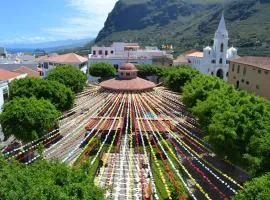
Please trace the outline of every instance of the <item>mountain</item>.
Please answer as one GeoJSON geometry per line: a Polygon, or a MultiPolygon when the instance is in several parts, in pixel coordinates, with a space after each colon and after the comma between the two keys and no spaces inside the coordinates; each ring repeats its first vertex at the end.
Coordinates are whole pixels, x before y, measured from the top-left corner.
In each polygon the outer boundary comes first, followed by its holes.
{"type": "Polygon", "coordinates": [[[36,49],[43,49],[47,52],[65,51],[68,50],[83,47],[92,39],[87,38],[87,39],[70,40],[66,40],[54,41],[45,43],[27,44],[20,44],[6,45],[8,52],[32,52],[36,49]]]}
{"type": "Polygon", "coordinates": [[[119,0],[105,22],[104,28],[99,33],[95,42],[98,44],[108,44],[114,41],[128,41],[139,42],[143,45],[155,45],[160,46],[163,44],[173,44],[177,53],[195,48],[200,49],[207,45],[212,45],[215,31],[217,28],[222,12],[224,12],[225,18],[230,36],[230,45],[238,47],[240,54],[265,55],[270,55],[270,0],[119,0]]]}

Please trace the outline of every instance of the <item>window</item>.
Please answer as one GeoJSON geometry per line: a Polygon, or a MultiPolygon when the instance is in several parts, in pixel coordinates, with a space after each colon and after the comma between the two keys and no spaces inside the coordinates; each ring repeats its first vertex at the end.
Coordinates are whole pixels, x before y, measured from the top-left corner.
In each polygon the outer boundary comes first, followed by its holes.
{"type": "Polygon", "coordinates": [[[230,61],[226,60],[226,64],[229,64],[229,62],[230,61]]]}
{"type": "Polygon", "coordinates": [[[8,93],[8,89],[6,88],[4,89],[3,90],[3,95],[4,101],[5,103],[8,99],[9,94],[8,93]]]}
{"type": "Polygon", "coordinates": [[[224,45],[225,44],[221,43],[220,50],[220,52],[224,52],[224,45]]]}
{"type": "Polygon", "coordinates": [[[106,49],[105,53],[106,57],[108,55],[108,51],[106,49]]]}
{"type": "Polygon", "coordinates": [[[96,51],[94,49],[93,54],[94,55],[96,55],[96,51]]]}
{"type": "Polygon", "coordinates": [[[219,64],[222,64],[223,63],[223,59],[221,58],[220,57],[219,64]]]}
{"type": "Polygon", "coordinates": [[[48,63],[46,61],[44,64],[44,68],[47,69],[48,69],[48,63]]]}
{"type": "Polygon", "coordinates": [[[229,76],[229,72],[227,72],[226,75],[227,78],[229,76]]]}
{"type": "Polygon", "coordinates": [[[241,81],[243,84],[245,82],[243,78],[241,81]]]}
{"type": "Polygon", "coordinates": [[[267,71],[265,71],[266,76],[269,72],[267,71]]]}
{"type": "Polygon", "coordinates": [[[240,83],[238,79],[236,83],[236,88],[238,89],[240,87],[240,83]]]}
{"type": "Polygon", "coordinates": [[[122,71],[121,73],[122,77],[124,74],[122,71]]]}
{"type": "Polygon", "coordinates": [[[215,64],[216,62],[216,60],[212,60],[212,63],[215,64]]]}
{"type": "Polygon", "coordinates": [[[234,73],[235,68],[235,64],[233,64],[232,66],[232,70],[234,73]]]}
{"type": "Polygon", "coordinates": [[[212,77],[214,73],[212,71],[211,73],[212,77]]]}
{"type": "Polygon", "coordinates": [[[246,81],[246,84],[249,85],[249,81],[246,81]]]}
{"type": "Polygon", "coordinates": [[[256,85],[256,89],[260,89],[260,86],[258,85],[256,85]]]}
{"type": "Polygon", "coordinates": [[[261,74],[261,70],[259,68],[258,73],[261,74]]]}
{"type": "Polygon", "coordinates": [[[126,76],[130,76],[130,73],[126,73],[126,76]]]}
{"type": "Polygon", "coordinates": [[[111,54],[114,54],[114,51],[111,51],[111,54]]]}
{"type": "Polygon", "coordinates": [[[102,50],[99,50],[99,55],[102,55],[102,50]]]}
{"type": "Polygon", "coordinates": [[[237,73],[241,72],[240,71],[240,65],[238,65],[237,69],[237,73]]]}
{"type": "Polygon", "coordinates": [[[246,73],[246,65],[243,70],[243,74],[245,77],[246,73]]]}

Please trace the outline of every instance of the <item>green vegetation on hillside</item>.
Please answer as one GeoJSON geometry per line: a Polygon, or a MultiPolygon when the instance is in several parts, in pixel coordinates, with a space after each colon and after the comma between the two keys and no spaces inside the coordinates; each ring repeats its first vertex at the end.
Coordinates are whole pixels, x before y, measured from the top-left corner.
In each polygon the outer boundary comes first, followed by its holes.
{"type": "Polygon", "coordinates": [[[196,48],[201,50],[204,46],[212,44],[212,40],[220,19],[221,14],[223,10],[229,32],[230,44],[239,47],[239,52],[242,56],[243,54],[256,55],[270,55],[270,38],[269,34],[270,26],[269,20],[270,2],[266,0],[191,0],[168,0],[122,0],[117,2],[115,7],[108,17],[104,27],[100,32],[96,40],[97,44],[108,44],[114,41],[130,41],[139,42],[143,45],[155,45],[160,47],[164,44],[173,44],[177,53],[196,48]]]}
{"type": "Polygon", "coordinates": [[[54,161],[49,162],[41,160],[29,166],[15,162],[7,162],[0,157],[0,198],[3,200],[56,200],[100,200],[104,199],[104,191],[95,186],[93,182],[87,174],[87,172],[80,168],[72,168],[54,161]]]}

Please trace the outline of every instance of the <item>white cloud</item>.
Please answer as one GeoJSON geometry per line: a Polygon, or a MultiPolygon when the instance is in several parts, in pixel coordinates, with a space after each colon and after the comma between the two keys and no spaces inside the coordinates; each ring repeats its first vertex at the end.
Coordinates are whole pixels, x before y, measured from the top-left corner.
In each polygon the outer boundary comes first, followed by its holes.
{"type": "Polygon", "coordinates": [[[103,26],[108,14],[112,9],[117,1],[118,0],[67,0],[67,5],[72,8],[73,8],[74,12],[73,12],[71,17],[67,17],[62,19],[65,25],[58,27],[52,27],[43,29],[53,36],[60,36],[66,39],[79,39],[84,38],[95,37],[100,30],[103,26]]]}

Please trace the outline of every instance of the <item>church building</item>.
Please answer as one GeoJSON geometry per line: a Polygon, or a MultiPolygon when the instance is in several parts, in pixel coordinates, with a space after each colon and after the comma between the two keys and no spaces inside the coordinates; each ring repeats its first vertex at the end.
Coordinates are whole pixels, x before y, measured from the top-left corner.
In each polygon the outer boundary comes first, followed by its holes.
{"type": "Polygon", "coordinates": [[[233,47],[229,48],[228,47],[228,43],[229,39],[228,32],[225,22],[225,21],[223,13],[217,30],[215,34],[213,47],[208,46],[203,49],[203,52],[194,52],[190,54],[189,53],[186,57],[191,66],[195,68],[201,72],[201,73],[208,74],[210,75],[219,77],[224,80],[227,81],[228,77],[229,67],[229,60],[237,58],[237,49],[233,47]]]}

